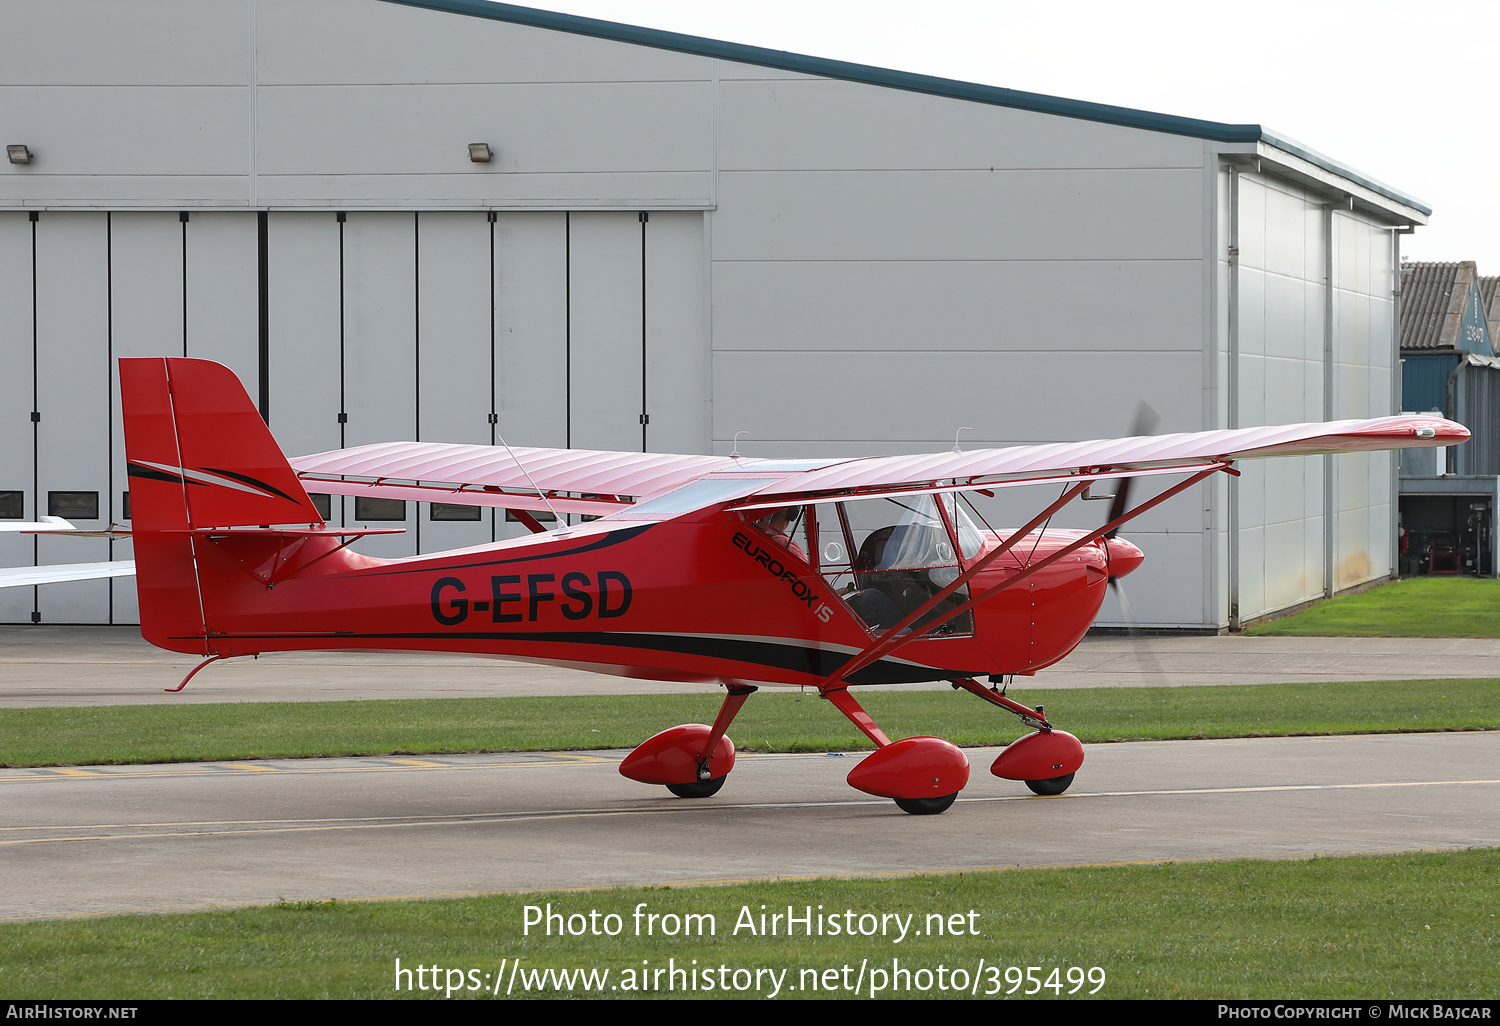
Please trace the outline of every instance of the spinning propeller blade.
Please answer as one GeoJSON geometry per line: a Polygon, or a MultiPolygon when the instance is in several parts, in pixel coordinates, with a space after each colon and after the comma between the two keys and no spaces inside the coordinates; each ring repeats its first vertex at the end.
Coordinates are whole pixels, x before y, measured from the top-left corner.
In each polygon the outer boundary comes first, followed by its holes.
{"type": "MultiPolygon", "coordinates": [[[[1146,402],[1141,401],[1138,405],[1131,432],[1131,436],[1145,436],[1153,434],[1159,419],[1157,412],[1146,402]]],[[[1105,523],[1115,521],[1128,510],[1129,495],[1133,478],[1123,478],[1118,481],[1116,492],[1105,523]]],[[[1117,533],[1118,529],[1107,532],[1105,539],[1113,539],[1117,533]]],[[[1112,574],[1111,583],[1115,579],[1112,574]]]]}
{"type": "MultiPolygon", "coordinates": [[[[1159,661],[1154,656],[1129,602],[1121,578],[1139,565],[1143,557],[1138,548],[1122,539],[1116,539],[1117,529],[1107,532],[1105,546],[1110,568],[1108,583],[1120,605],[1130,636],[1139,643],[1139,650],[1149,672],[1162,679],[1163,675],[1159,661]],[[1118,573],[1114,572],[1117,562],[1129,565],[1118,573]]],[[[1138,405],[1131,432],[1133,436],[1153,435],[1160,417],[1148,403],[1141,401],[1138,405]]],[[[1129,494],[1134,478],[1122,478],[1119,483],[1105,523],[1114,521],[1129,509],[1129,494]]]]}

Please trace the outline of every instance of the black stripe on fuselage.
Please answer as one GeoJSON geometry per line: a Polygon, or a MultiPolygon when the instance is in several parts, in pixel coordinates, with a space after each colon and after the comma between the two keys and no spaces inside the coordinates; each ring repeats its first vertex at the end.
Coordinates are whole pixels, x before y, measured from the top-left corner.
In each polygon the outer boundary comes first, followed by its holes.
{"type": "MultiPolygon", "coordinates": [[[[291,633],[215,634],[214,639],[253,640],[321,639],[348,642],[360,640],[402,641],[496,641],[567,645],[585,645],[667,652],[776,668],[823,678],[837,671],[853,656],[807,646],[737,638],[620,632],[584,632],[437,631],[433,632],[341,632],[319,635],[291,633]]],[[[903,662],[881,660],[857,672],[846,682],[852,684],[883,684],[916,683],[977,676],[989,671],[936,669],[903,662]]]]}
{"type": "Polygon", "coordinates": [[[436,565],[430,562],[416,567],[368,571],[362,571],[350,576],[365,577],[443,572],[520,563],[545,559],[561,558],[604,549],[637,538],[655,524],[649,523],[613,531],[580,546],[523,556],[485,560],[472,563],[436,565]]]}

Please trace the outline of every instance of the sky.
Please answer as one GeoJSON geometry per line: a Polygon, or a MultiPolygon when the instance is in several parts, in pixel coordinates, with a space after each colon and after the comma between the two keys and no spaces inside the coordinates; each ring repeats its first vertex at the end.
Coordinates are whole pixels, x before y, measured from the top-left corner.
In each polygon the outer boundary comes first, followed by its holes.
{"type": "Polygon", "coordinates": [[[822,57],[1219,122],[1260,124],[1423,201],[1434,210],[1428,225],[1403,238],[1403,258],[1436,261],[1476,260],[1481,274],[1500,275],[1500,185],[1495,170],[1500,135],[1489,124],[1500,61],[1500,5],[1491,0],[1438,0],[1422,5],[1371,0],[1267,0],[1238,4],[1190,0],[1032,2],[957,0],[555,0],[523,0],[523,5],[822,57]]]}

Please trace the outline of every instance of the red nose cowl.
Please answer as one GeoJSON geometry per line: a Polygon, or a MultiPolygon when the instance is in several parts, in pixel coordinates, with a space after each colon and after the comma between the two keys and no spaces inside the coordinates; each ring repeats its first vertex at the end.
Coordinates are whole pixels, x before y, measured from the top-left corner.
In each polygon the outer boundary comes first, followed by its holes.
{"type": "Polygon", "coordinates": [[[1108,573],[1111,578],[1123,577],[1137,568],[1144,561],[1144,555],[1140,549],[1132,543],[1122,538],[1117,537],[1103,541],[1108,565],[1108,573]]]}

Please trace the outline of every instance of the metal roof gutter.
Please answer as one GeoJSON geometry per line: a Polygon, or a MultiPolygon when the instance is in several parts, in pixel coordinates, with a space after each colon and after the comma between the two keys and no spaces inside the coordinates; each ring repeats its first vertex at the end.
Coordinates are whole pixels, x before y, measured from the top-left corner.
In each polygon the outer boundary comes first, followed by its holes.
{"type": "Polygon", "coordinates": [[[1296,156],[1379,195],[1430,216],[1431,206],[1288,138],[1254,124],[1227,124],[1088,102],[810,56],[590,18],[480,0],[382,0],[401,5],[477,17],[812,75],[1153,131],[1232,143],[1264,143],[1296,156]]]}

